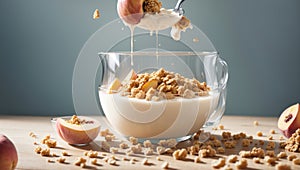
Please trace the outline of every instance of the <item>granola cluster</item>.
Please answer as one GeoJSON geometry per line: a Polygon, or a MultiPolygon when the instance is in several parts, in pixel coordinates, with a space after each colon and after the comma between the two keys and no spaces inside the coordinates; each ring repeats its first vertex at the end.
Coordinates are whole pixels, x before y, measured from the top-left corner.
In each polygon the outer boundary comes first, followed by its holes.
{"type": "Polygon", "coordinates": [[[159,101],[165,99],[174,99],[175,97],[192,98],[199,96],[207,96],[210,89],[205,82],[200,83],[197,79],[189,79],[184,77],[177,73],[169,72],[162,68],[155,72],[139,74],[137,76],[135,79],[131,79],[127,85],[125,85],[125,91],[124,95],[126,95],[131,98],[144,99],[148,101],[159,101]]]}
{"type": "Polygon", "coordinates": [[[162,6],[162,3],[157,0],[145,0],[143,4],[143,9],[145,13],[159,13],[162,6]]]}
{"type": "Polygon", "coordinates": [[[285,146],[286,144],[285,149],[291,152],[300,152],[300,129],[297,129],[295,133],[293,133],[293,135],[286,141],[285,146]]]}
{"type": "Polygon", "coordinates": [[[75,115],[73,115],[70,120],[65,121],[68,123],[77,125],[86,124],[92,123],[92,121],[86,121],[85,119],[81,119],[77,116],[75,115]]]}

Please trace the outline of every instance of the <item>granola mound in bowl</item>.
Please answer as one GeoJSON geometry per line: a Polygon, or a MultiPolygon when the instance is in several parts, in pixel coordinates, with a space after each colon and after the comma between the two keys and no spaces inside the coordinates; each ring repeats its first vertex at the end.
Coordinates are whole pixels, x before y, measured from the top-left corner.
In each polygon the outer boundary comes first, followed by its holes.
{"type": "Polygon", "coordinates": [[[207,122],[210,116],[214,116],[221,113],[224,106],[225,98],[223,97],[226,86],[227,72],[226,65],[222,65],[222,61],[215,52],[203,52],[199,53],[191,52],[137,52],[135,53],[100,53],[102,73],[101,85],[99,88],[99,97],[101,106],[106,117],[113,128],[125,136],[132,136],[140,138],[162,139],[163,138],[180,138],[189,136],[200,130],[207,122]],[[216,69],[216,67],[223,67],[224,77],[220,76],[220,68],[216,69]]]}

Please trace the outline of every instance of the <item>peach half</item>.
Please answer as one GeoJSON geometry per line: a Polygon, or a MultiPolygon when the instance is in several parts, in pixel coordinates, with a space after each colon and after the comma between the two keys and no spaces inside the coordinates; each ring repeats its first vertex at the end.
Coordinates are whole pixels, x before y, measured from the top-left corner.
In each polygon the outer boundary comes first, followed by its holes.
{"type": "Polygon", "coordinates": [[[298,103],[289,107],[283,111],[278,120],[278,128],[281,130],[285,137],[289,138],[290,137],[291,137],[294,132],[299,128],[300,128],[300,107],[299,103],[298,103]]]}
{"type": "Polygon", "coordinates": [[[145,0],[118,0],[117,6],[117,10],[118,14],[123,21],[128,24],[133,25],[138,24],[143,16],[144,14],[143,8],[143,4],[145,0]]]}
{"type": "Polygon", "coordinates": [[[77,117],[80,121],[80,123],[75,123],[70,121],[70,117],[65,117],[57,118],[56,121],[56,130],[58,134],[63,140],[72,145],[86,145],[93,141],[98,135],[100,131],[100,122],[92,118],[83,116],[79,116],[77,117]]]}
{"type": "Polygon", "coordinates": [[[7,170],[11,170],[15,169],[18,162],[18,158],[17,151],[13,143],[5,136],[1,134],[0,135],[0,169],[7,170]]]}

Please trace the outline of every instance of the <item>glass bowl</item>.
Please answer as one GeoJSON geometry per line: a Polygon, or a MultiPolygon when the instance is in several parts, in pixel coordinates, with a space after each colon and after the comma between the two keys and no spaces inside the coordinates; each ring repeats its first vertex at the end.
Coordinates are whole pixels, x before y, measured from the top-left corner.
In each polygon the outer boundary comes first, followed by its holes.
{"type": "Polygon", "coordinates": [[[99,97],[101,106],[108,121],[115,130],[126,137],[132,136],[147,139],[185,138],[195,133],[205,126],[213,126],[219,122],[225,110],[226,92],[226,87],[228,76],[227,63],[220,58],[217,52],[203,52],[185,51],[181,52],[157,51],[141,51],[132,53],[128,52],[115,52],[99,53],[101,64],[101,84],[99,88],[99,97]],[[171,88],[165,90],[161,90],[163,85],[171,88]],[[153,75],[159,75],[162,70],[165,72],[157,78],[153,75]],[[150,90],[153,95],[150,94],[150,90]],[[139,95],[135,94],[142,93],[139,95]]]}
{"type": "Polygon", "coordinates": [[[51,122],[59,137],[69,144],[72,145],[79,146],[83,146],[87,145],[94,140],[99,136],[100,128],[101,126],[99,121],[89,117],[83,116],[78,116],[78,118],[81,122],[84,121],[84,123],[76,124],[67,122],[72,119],[73,116],[62,116],[64,117],[59,117],[51,118],[51,122]]]}

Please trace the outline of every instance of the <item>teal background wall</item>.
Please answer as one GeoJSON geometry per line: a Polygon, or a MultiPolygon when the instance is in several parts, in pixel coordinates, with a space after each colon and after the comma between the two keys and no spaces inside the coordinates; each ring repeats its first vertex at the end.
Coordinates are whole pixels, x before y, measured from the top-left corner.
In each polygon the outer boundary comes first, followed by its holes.
{"type": "MultiPolygon", "coordinates": [[[[116,5],[117,0],[0,0],[0,114],[45,115],[61,115],[74,112],[72,97],[72,76],[75,62],[82,47],[88,38],[102,26],[117,18],[116,5]],[[102,16],[99,20],[92,20],[92,13],[97,7],[100,11],[102,16]]],[[[185,14],[191,19],[192,23],[201,29],[211,40],[222,56],[228,62],[230,78],[228,85],[228,93],[226,114],[254,115],[265,116],[278,116],[287,106],[300,101],[300,9],[300,0],[253,0],[249,1],[237,0],[189,0],[184,3],[185,14]]],[[[162,0],[166,7],[173,7],[177,0],[162,0]]],[[[108,35],[98,44],[105,43],[105,39],[112,35],[108,35]]]]}

